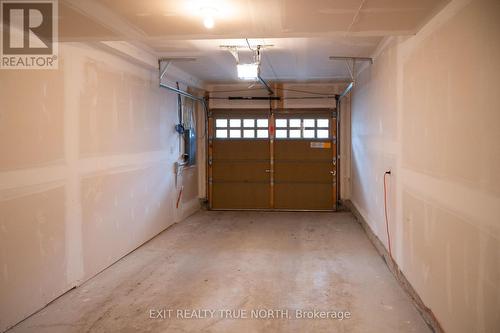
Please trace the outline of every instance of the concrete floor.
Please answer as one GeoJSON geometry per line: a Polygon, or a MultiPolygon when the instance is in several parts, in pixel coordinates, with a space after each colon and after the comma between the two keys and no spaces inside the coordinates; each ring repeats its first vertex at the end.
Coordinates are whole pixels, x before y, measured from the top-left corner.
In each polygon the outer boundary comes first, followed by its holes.
{"type": "Polygon", "coordinates": [[[10,332],[133,332],[137,331],[166,332],[430,332],[408,297],[394,279],[359,225],[349,213],[279,213],[257,212],[200,212],[184,221],[173,226],[111,267],[78,288],[64,295],[39,312],[13,328],[10,332]],[[217,311],[212,318],[192,319],[178,319],[176,309],[247,310],[247,319],[222,319],[221,313],[217,311]],[[351,319],[296,319],[296,309],[346,311],[351,313],[351,319]],[[288,309],[289,318],[285,318],[285,312],[275,312],[276,319],[252,319],[252,309],[288,309]],[[170,319],[150,318],[150,309],[173,309],[170,319]]]}

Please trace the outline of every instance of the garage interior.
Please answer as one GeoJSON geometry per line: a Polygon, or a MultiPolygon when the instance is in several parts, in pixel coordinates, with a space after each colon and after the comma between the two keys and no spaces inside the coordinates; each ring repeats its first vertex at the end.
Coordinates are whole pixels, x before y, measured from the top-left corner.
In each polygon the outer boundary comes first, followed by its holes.
{"type": "Polygon", "coordinates": [[[148,0],[59,0],[57,4],[57,69],[0,69],[0,332],[500,332],[500,2],[496,0],[148,0]],[[337,318],[297,317],[297,313],[335,312],[337,318]],[[222,311],[203,316],[201,310],[222,311]]]}

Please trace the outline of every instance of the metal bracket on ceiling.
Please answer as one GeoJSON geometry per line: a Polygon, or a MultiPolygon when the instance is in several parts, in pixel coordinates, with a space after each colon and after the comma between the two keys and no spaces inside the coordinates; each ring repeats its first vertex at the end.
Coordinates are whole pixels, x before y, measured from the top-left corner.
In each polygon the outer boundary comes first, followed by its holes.
{"type": "Polygon", "coordinates": [[[226,49],[227,50],[232,54],[235,59],[237,64],[239,64],[239,50],[250,50],[255,53],[259,54],[261,49],[269,48],[275,46],[272,44],[257,44],[259,45],[254,45],[255,49],[250,48],[249,46],[237,45],[222,45],[218,46],[222,49],[226,49]]]}
{"type": "Polygon", "coordinates": [[[354,61],[352,61],[352,69],[349,62],[349,60],[345,60],[345,64],[348,71],[350,75],[351,81],[354,81],[355,79],[354,72],[355,74],[355,68],[356,62],[354,61]]]}
{"type": "Polygon", "coordinates": [[[228,50],[235,59],[237,64],[239,64],[239,59],[238,48],[234,46],[228,46],[223,48],[226,48],[228,50]]]}
{"type": "Polygon", "coordinates": [[[373,58],[365,57],[359,57],[337,56],[330,56],[329,58],[330,60],[345,61],[345,64],[350,76],[351,81],[353,84],[356,80],[357,73],[356,72],[356,64],[359,62],[368,62],[373,65],[373,58]]]}
{"type": "Polygon", "coordinates": [[[159,66],[159,76],[160,82],[166,75],[167,71],[169,67],[172,62],[183,62],[194,61],[198,60],[196,58],[186,57],[178,57],[176,58],[161,58],[158,60],[159,66]]]}
{"type": "Polygon", "coordinates": [[[343,92],[339,95],[338,100],[342,99],[348,94],[355,84],[357,76],[356,67],[357,62],[369,62],[369,64],[373,64],[373,58],[363,57],[358,57],[336,56],[330,56],[329,58],[330,60],[345,61],[345,64],[350,76],[350,80],[349,84],[343,92]]]}
{"type": "MultiPolygon", "coordinates": [[[[246,45],[220,45],[219,47],[223,49],[227,49],[244,50],[252,50],[246,45]]],[[[274,47],[274,44],[258,44],[253,46],[256,48],[259,47],[260,49],[271,48],[269,47],[274,47]]]]}
{"type": "Polygon", "coordinates": [[[367,57],[357,57],[339,56],[330,56],[329,59],[332,60],[344,60],[363,61],[367,61],[371,63],[369,64],[373,64],[373,58],[367,57]]]}
{"type": "Polygon", "coordinates": [[[160,58],[159,63],[159,72],[160,70],[159,79],[161,83],[163,77],[165,76],[169,66],[171,63],[171,61],[169,60],[161,60],[160,58]]]}
{"type": "Polygon", "coordinates": [[[195,96],[185,91],[180,90],[177,85],[177,87],[170,86],[167,84],[162,83],[162,79],[166,76],[169,66],[172,62],[183,61],[195,61],[197,58],[188,58],[161,58],[158,60],[159,66],[159,86],[163,88],[167,89],[177,94],[191,99],[202,103],[206,111],[208,110],[208,106],[204,98],[195,96]]]}

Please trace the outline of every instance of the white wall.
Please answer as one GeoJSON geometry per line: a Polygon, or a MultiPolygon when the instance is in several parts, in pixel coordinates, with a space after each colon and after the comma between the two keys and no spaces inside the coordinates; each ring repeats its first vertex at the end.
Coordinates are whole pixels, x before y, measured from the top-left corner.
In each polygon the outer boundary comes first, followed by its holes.
{"type": "Polygon", "coordinates": [[[500,332],[500,60],[500,2],[492,0],[453,1],[416,35],[410,38],[391,39],[382,47],[373,64],[361,73],[352,98],[352,201],[381,241],[387,244],[383,211],[383,175],[385,170],[392,170],[389,187],[389,219],[394,258],[425,304],[431,309],[446,332],[500,332]]]}
{"type": "Polygon", "coordinates": [[[174,163],[179,155],[179,141],[173,125],[177,122],[177,96],[158,87],[158,69],[145,67],[137,62],[100,48],[81,43],[61,43],[60,48],[60,69],[55,71],[45,70],[32,71],[0,70],[0,332],[23,319],[66,291],[95,275],[166,228],[199,208],[197,167],[186,170],[176,189],[174,182],[174,163]],[[181,185],[185,188],[179,209],[174,208],[181,185]]]}

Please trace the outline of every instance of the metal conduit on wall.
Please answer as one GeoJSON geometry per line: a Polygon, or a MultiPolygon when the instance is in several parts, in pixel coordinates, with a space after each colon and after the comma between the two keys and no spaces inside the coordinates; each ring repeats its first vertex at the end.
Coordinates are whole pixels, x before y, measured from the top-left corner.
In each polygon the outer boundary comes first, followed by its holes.
{"type": "MultiPolygon", "coordinates": [[[[199,102],[203,105],[204,113],[205,124],[204,128],[205,136],[205,144],[206,154],[208,154],[208,111],[209,113],[207,102],[205,98],[198,97],[174,87],[164,84],[160,82],[159,86],[170,91],[182,96],[189,98],[195,101],[199,102]]],[[[205,200],[209,199],[208,198],[208,186],[205,191],[205,200]]],[[[206,158],[205,165],[206,169],[208,169],[208,158],[206,158]]]]}

